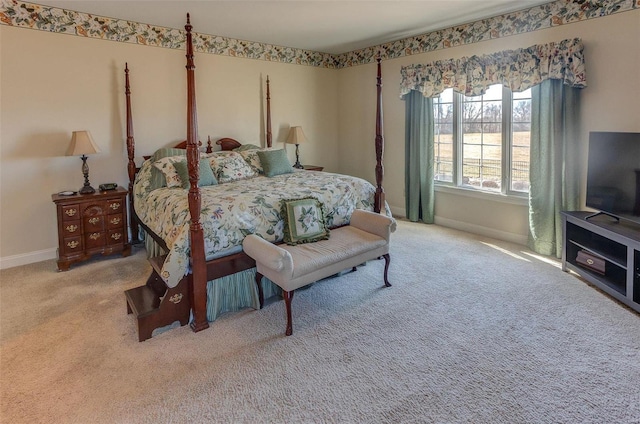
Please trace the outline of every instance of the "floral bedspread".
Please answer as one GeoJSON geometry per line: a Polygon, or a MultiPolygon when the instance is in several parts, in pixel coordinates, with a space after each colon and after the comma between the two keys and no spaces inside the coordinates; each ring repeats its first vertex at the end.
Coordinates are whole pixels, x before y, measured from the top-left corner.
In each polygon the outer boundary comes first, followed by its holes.
{"type": "MultiPolygon", "coordinates": [[[[270,177],[263,176],[211,186],[201,187],[201,222],[204,231],[205,253],[208,260],[240,251],[245,234],[255,233],[273,242],[282,240],[284,223],[280,216],[281,200],[312,196],[324,203],[327,223],[331,227],[347,224],[354,209],[373,210],[375,187],[364,179],[326,172],[297,170],[293,173],[270,177]]],[[[189,270],[190,238],[188,200],[188,189],[165,187],[149,191],[151,172],[151,162],[146,160],[137,176],[134,188],[134,205],[136,213],[143,223],[165,240],[169,253],[163,267],[161,276],[169,287],[174,287],[189,270]]]]}

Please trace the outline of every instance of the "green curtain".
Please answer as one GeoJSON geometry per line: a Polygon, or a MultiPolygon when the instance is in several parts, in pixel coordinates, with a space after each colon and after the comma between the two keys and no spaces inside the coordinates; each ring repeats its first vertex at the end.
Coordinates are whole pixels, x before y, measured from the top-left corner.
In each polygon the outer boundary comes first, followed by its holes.
{"type": "Polygon", "coordinates": [[[579,107],[580,89],[567,86],[560,80],[546,80],[532,88],[532,112],[529,207],[529,247],[537,253],[561,257],[562,241],[562,225],[560,212],[564,210],[578,210],[579,206],[581,167],[581,142],[579,132],[579,107]]]}
{"type": "Polygon", "coordinates": [[[405,96],[406,119],[405,126],[405,181],[406,215],[409,220],[415,222],[420,220],[426,223],[434,223],[434,133],[433,110],[433,99],[424,97],[419,91],[412,91],[405,96]]]}

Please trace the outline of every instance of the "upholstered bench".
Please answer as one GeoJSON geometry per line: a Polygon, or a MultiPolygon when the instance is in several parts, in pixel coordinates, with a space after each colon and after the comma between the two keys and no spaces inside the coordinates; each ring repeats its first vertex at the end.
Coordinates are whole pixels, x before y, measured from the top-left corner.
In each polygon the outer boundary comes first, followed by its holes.
{"type": "Polygon", "coordinates": [[[264,302],[261,282],[263,275],[282,288],[286,308],[287,320],[286,335],[292,335],[291,302],[293,298],[294,290],[349,268],[356,270],[356,266],[373,259],[384,257],[385,261],[384,274],[384,284],[388,287],[392,286],[388,280],[388,270],[390,261],[389,250],[390,233],[395,230],[395,220],[386,216],[362,210],[355,210],[351,217],[349,225],[331,230],[329,239],[295,245],[273,244],[256,235],[248,235],[243,242],[243,248],[246,254],[255,259],[257,268],[256,281],[258,287],[261,309],[264,302]]]}

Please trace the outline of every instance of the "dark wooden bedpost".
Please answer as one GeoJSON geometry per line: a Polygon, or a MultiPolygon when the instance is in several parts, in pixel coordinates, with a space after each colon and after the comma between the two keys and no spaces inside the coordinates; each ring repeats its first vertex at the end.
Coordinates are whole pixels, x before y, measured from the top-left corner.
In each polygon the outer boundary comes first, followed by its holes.
{"type": "Polygon", "coordinates": [[[139,243],[138,234],[138,223],[134,208],[134,198],[133,189],[136,172],[136,167],[134,159],[135,151],[135,145],[133,131],[133,126],[131,108],[129,71],[127,62],[125,65],[125,84],[126,106],[126,127],[127,139],[126,139],[128,159],[128,173],[129,179],[128,192],[129,202],[129,223],[131,234],[131,243],[134,244],[139,243]]]}
{"type": "Polygon", "coordinates": [[[187,161],[189,175],[190,187],[188,194],[188,201],[191,220],[190,228],[191,246],[191,262],[192,272],[190,276],[190,287],[191,303],[193,310],[193,320],[190,326],[195,333],[209,327],[206,315],[206,282],[207,272],[205,259],[203,230],[200,222],[201,202],[200,190],[198,186],[199,172],[199,157],[195,84],[192,35],[191,30],[190,17],[187,13],[186,35],[187,49],[186,57],[187,61],[187,161]]]}
{"type": "Polygon", "coordinates": [[[267,74],[266,85],[266,99],[267,103],[266,108],[266,117],[267,121],[266,126],[266,143],[267,147],[272,147],[272,134],[271,119],[270,96],[270,80],[267,74]]]}
{"type": "Polygon", "coordinates": [[[382,186],[384,170],[382,161],[384,149],[383,126],[382,97],[381,58],[378,54],[377,61],[377,98],[376,121],[376,136],[375,140],[376,160],[376,166],[375,170],[376,178],[376,188],[374,204],[374,211],[379,214],[384,209],[385,199],[385,194],[382,186]]]}

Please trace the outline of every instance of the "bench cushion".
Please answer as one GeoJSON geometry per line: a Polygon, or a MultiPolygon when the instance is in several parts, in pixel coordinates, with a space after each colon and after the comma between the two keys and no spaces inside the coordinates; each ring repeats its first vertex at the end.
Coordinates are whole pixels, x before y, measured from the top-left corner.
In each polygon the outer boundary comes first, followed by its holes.
{"type": "Polygon", "coordinates": [[[277,271],[257,261],[257,270],[286,291],[291,291],[335,274],[346,269],[351,268],[388,253],[389,244],[385,239],[351,226],[346,226],[331,231],[331,239],[308,244],[304,244],[293,246],[281,245],[281,250],[287,257],[281,258],[283,262],[283,267],[277,271]]]}
{"type": "Polygon", "coordinates": [[[348,258],[355,257],[385,245],[386,241],[380,237],[351,226],[346,226],[332,231],[330,239],[302,245],[294,246],[281,245],[281,247],[290,253],[294,263],[293,278],[299,277],[320,269],[326,268],[332,264],[338,263],[348,258]]]}
{"type": "Polygon", "coordinates": [[[394,221],[390,218],[371,212],[360,210],[354,210],[350,225],[331,230],[331,239],[305,244],[299,244],[294,246],[273,244],[255,235],[248,235],[243,242],[244,251],[255,260],[258,273],[268,278],[286,291],[291,291],[361,264],[389,253],[389,236],[394,228],[394,221]]]}

